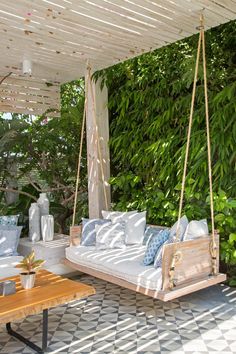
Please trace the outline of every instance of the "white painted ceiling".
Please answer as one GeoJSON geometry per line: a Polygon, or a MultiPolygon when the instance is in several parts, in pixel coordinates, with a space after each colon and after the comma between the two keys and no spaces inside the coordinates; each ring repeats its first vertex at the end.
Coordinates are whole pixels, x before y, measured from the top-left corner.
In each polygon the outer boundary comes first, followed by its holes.
{"type": "Polygon", "coordinates": [[[0,29],[1,33],[0,42],[0,80],[11,71],[12,73],[0,86],[0,111],[7,111],[11,109],[20,113],[34,111],[35,115],[50,107],[59,108],[59,85],[63,82],[71,81],[84,75],[87,59],[95,69],[101,69],[192,35],[197,32],[200,13],[204,13],[206,29],[236,19],[236,0],[91,0],[0,0],[0,29]],[[22,62],[24,58],[32,60],[33,66],[32,78],[22,77],[22,62]],[[54,85],[49,87],[48,82],[54,85]]]}

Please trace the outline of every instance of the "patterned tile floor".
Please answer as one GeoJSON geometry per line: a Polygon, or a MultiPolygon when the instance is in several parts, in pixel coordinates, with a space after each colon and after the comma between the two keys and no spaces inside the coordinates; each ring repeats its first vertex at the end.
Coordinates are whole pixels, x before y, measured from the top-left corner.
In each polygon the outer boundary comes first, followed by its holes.
{"type": "MultiPolygon", "coordinates": [[[[47,353],[61,354],[72,353],[84,353],[145,354],[171,353],[176,354],[220,354],[236,353],[236,290],[223,286],[218,286],[189,295],[169,303],[164,303],[106,282],[87,276],[75,278],[96,287],[97,294],[84,300],[78,301],[53,309],[49,311],[49,345],[47,353]]],[[[33,341],[39,345],[41,344],[41,315],[28,317],[23,321],[14,324],[13,328],[26,334],[33,341]]],[[[34,352],[15,339],[9,337],[4,328],[0,328],[0,354],[28,353],[34,352]]]]}

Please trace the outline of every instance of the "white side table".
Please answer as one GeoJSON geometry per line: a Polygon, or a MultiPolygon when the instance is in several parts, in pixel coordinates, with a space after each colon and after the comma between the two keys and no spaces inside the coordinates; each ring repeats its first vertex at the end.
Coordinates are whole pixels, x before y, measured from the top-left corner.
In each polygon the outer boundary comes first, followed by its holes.
{"type": "Polygon", "coordinates": [[[18,247],[18,253],[23,256],[28,255],[34,248],[36,259],[42,259],[46,261],[43,267],[48,270],[57,274],[66,274],[74,272],[74,270],[62,264],[62,259],[65,258],[65,248],[69,247],[69,236],[61,234],[55,234],[53,240],[45,242],[44,241],[32,242],[27,238],[21,238],[18,247]]]}

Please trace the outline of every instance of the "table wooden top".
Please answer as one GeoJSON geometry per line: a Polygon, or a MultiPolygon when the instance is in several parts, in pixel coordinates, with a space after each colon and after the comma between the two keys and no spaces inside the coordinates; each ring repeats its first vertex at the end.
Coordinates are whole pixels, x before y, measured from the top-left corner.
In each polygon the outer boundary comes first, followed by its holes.
{"type": "Polygon", "coordinates": [[[26,290],[21,287],[20,281],[20,277],[16,276],[4,279],[2,280],[12,280],[16,282],[16,293],[8,296],[0,296],[0,324],[11,322],[15,320],[22,319],[29,315],[37,314],[46,309],[67,303],[70,301],[87,297],[87,296],[95,294],[95,289],[91,286],[78,282],[67,279],[52,273],[45,270],[41,270],[37,272],[35,286],[31,290],[26,290]]]}

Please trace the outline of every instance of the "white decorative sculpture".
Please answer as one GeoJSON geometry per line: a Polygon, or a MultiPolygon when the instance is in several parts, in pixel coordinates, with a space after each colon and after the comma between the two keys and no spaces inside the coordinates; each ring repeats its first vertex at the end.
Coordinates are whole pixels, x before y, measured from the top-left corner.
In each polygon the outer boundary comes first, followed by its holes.
{"type": "Polygon", "coordinates": [[[41,227],[42,237],[43,241],[51,241],[53,240],[54,232],[54,219],[52,215],[43,215],[41,218],[41,227]]]}
{"type": "Polygon", "coordinates": [[[45,215],[49,215],[49,201],[47,197],[46,193],[40,193],[40,196],[37,201],[38,205],[40,209],[41,216],[45,215]]]}
{"type": "Polygon", "coordinates": [[[36,242],[40,240],[41,236],[40,227],[40,211],[39,207],[37,203],[32,203],[30,208],[29,211],[29,238],[32,242],[36,242]]]}

